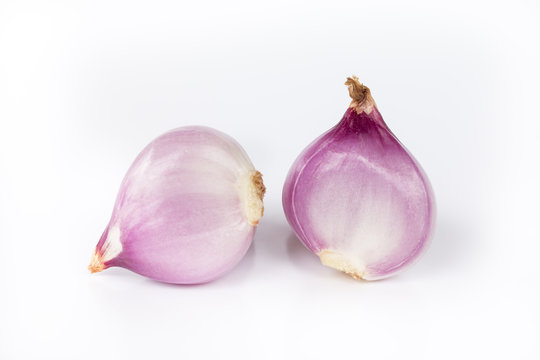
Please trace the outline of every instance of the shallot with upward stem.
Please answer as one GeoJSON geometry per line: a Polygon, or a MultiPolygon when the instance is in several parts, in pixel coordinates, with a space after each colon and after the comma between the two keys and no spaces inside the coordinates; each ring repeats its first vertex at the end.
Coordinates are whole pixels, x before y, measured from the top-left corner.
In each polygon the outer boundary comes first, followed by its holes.
{"type": "Polygon", "coordinates": [[[150,143],[138,156],[128,171],[121,185],[110,221],[96,247],[89,269],[93,273],[115,266],[123,267],[150,278],[164,282],[180,284],[195,284],[211,281],[230,271],[245,255],[253,239],[256,227],[263,213],[263,198],[265,191],[261,173],[256,170],[242,147],[231,136],[207,127],[193,126],[180,128],[167,132],[150,143]]]}
{"type": "Polygon", "coordinates": [[[414,262],[427,247],[433,232],[435,220],[435,207],[433,191],[426,175],[418,163],[387,126],[377,108],[368,88],[353,77],[346,80],[352,102],[339,123],[313,142],[301,153],[292,166],[285,181],[282,198],[284,210],[288,221],[303,244],[320,258],[322,264],[344,272],[357,279],[374,280],[386,278],[396,274],[414,262]]]}

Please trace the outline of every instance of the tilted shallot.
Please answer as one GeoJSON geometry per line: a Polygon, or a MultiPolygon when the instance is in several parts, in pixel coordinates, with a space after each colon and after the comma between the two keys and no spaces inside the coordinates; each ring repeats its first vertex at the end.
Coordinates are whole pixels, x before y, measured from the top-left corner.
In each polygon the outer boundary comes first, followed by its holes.
{"type": "Polygon", "coordinates": [[[167,132],[150,143],[138,156],[128,171],[121,185],[110,221],[97,245],[89,268],[92,273],[114,266],[123,267],[150,278],[168,283],[187,284],[204,283],[218,278],[233,268],[243,257],[251,244],[258,222],[263,213],[263,197],[265,190],[260,172],[256,171],[245,152],[233,138],[216,130],[205,127],[184,127],[167,132]]]}
{"type": "Polygon", "coordinates": [[[390,130],[383,120],[367,87],[359,83],[354,76],[346,81],[352,101],[341,121],[334,127],[317,139],[304,150],[291,167],[283,189],[283,206],[287,219],[303,244],[319,257],[324,265],[340,270],[356,278],[371,280],[386,278],[397,273],[418,258],[430,240],[434,228],[435,214],[434,196],[427,177],[418,163],[390,130]]]}

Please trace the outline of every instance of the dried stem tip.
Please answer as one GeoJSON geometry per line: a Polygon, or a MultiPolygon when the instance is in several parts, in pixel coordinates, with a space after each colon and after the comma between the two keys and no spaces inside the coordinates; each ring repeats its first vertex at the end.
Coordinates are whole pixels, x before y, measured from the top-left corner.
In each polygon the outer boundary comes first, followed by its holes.
{"type": "Polygon", "coordinates": [[[358,77],[354,76],[347,78],[345,85],[347,85],[350,97],[353,99],[350,105],[351,108],[355,108],[356,112],[359,114],[363,112],[370,114],[372,109],[375,104],[368,87],[364,85],[359,82],[358,77]]]}
{"type": "Polygon", "coordinates": [[[95,252],[88,267],[91,273],[95,273],[103,271],[105,268],[105,266],[98,251],[95,251],[95,252]]]}
{"type": "Polygon", "coordinates": [[[352,99],[360,103],[365,99],[366,95],[370,95],[370,91],[367,87],[360,83],[358,77],[354,76],[351,77],[348,77],[345,83],[345,85],[347,85],[350,96],[352,99]]]}

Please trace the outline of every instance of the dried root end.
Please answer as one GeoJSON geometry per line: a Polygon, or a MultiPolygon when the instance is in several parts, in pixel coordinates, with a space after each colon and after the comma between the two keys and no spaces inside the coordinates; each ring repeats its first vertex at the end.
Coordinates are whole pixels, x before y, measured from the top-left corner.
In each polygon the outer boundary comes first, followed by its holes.
{"type": "Polygon", "coordinates": [[[323,265],[336,269],[349,275],[357,280],[361,279],[365,279],[365,269],[355,264],[351,261],[349,257],[341,253],[328,250],[322,250],[318,255],[323,265]]]}
{"type": "Polygon", "coordinates": [[[253,170],[240,179],[239,187],[244,207],[244,213],[249,223],[254,226],[258,225],[260,219],[263,215],[264,211],[264,207],[263,198],[266,191],[262,178],[262,175],[259,171],[253,170]]]}
{"type": "Polygon", "coordinates": [[[89,265],[88,268],[91,273],[95,273],[103,271],[105,267],[104,263],[103,263],[101,254],[97,251],[96,251],[93,256],[89,265]]]}
{"type": "Polygon", "coordinates": [[[367,114],[371,113],[375,104],[368,87],[359,82],[358,76],[347,77],[345,84],[348,88],[349,94],[352,100],[350,107],[355,109],[358,114],[364,112],[367,114]]]}
{"type": "Polygon", "coordinates": [[[258,171],[254,171],[251,175],[251,179],[253,187],[256,193],[257,198],[262,202],[263,199],[266,191],[266,188],[263,182],[262,178],[262,174],[258,171]]]}

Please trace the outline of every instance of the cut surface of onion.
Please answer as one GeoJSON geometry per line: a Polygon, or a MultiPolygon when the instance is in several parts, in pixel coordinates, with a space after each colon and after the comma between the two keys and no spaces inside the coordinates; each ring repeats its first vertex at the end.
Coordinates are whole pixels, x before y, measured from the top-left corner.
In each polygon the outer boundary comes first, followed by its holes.
{"type": "Polygon", "coordinates": [[[121,185],[110,221],[97,245],[89,267],[91,272],[98,272],[113,266],[123,267],[142,275],[160,281],[179,284],[195,284],[211,281],[230,271],[245,255],[253,239],[256,227],[263,213],[263,198],[265,190],[261,173],[256,170],[242,147],[231,137],[214,129],[198,126],[192,126],[171,130],[151,142],[138,156],[128,171],[121,185]]]}
{"type": "Polygon", "coordinates": [[[341,121],[334,127],[314,141],[301,153],[292,166],[285,181],[282,197],[283,205],[287,219],[297,236],[308,249],[319,256],[322,264],[337,269],[358,279],[375,280],[394,275],[415,261],[427,246],[433,233],[435,217],[435,206],[433,192],[428,179],[419,164],[389,129],[379,112],[368,88],[360,83],[355,76],[346,81],[352,101],[341,121]]]}

